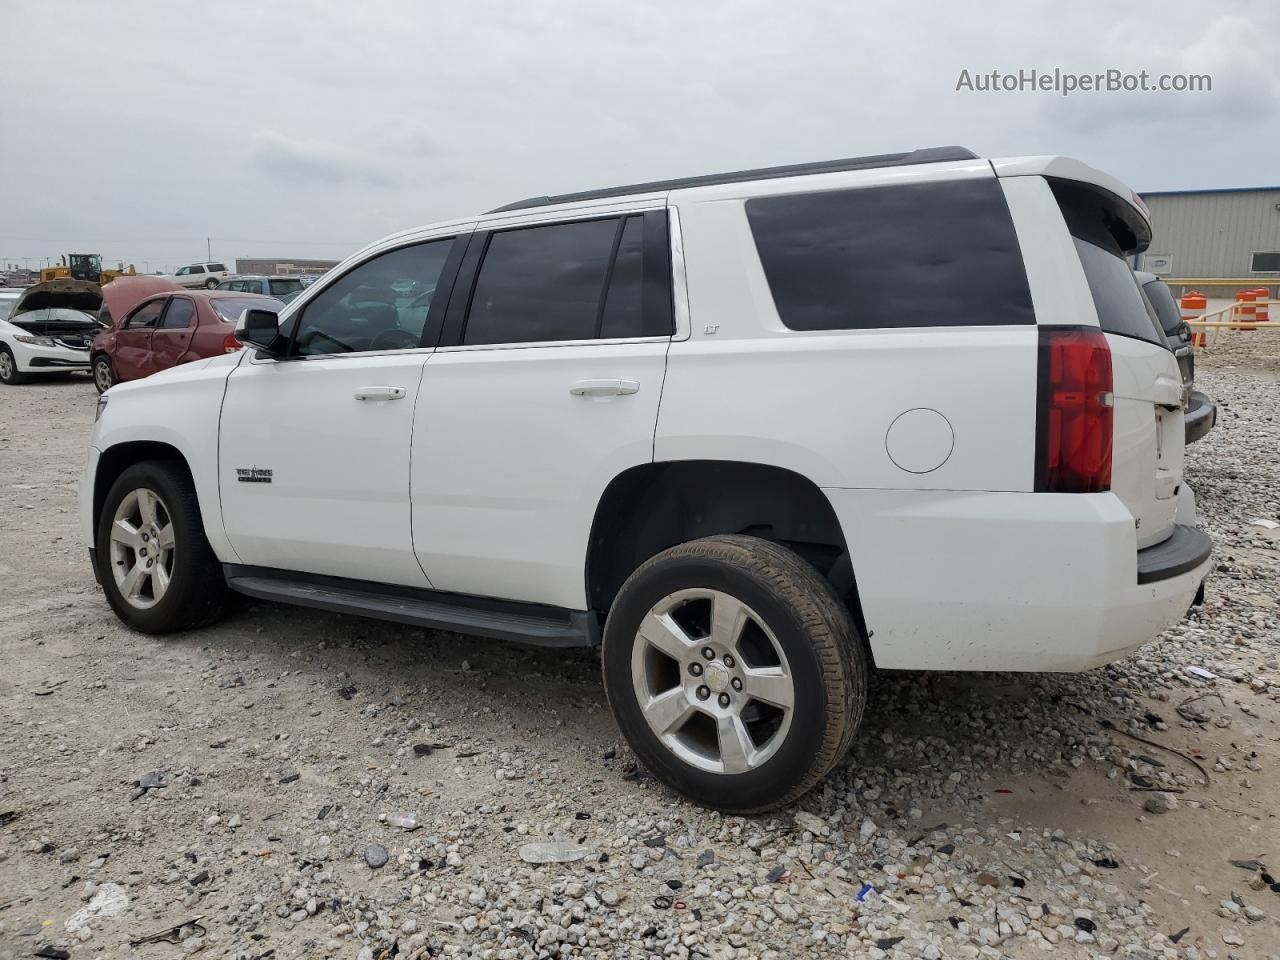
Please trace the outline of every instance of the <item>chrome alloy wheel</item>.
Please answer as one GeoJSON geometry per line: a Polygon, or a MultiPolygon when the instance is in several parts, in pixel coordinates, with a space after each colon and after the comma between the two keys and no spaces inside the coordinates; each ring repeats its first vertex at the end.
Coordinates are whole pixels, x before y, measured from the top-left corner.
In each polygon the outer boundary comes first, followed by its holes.
{"type": "Polygon", "coordinates": [[[12,377],[16,369],[14,360],[8,352],[4,350],[0,350],[0,379],[6,381],[12,377]]]}
{"type": "Polygon", "coordinates": [[[785,740],[795,708],[795,690],[791,670],[781,645],[759,615],[737,598],[721,591],[699,588],[676,591],[655,604],[642,620],[632,652],[633,690],[645,719],[658,739],[680,759],[702,770],[724,774],[744,773],[767,762],[785,740]]]}
{"type": "Polygon", "coordinates": [[[148,609],[160,601],[170,585],[175,563],[175,547],[172,517],[164,503],[155,492],[147,488],[137,488],[126,495],[116,509],[111,528],[109,546],[111,570],[117,588],[126,602],[138,609],[148,609]]]}

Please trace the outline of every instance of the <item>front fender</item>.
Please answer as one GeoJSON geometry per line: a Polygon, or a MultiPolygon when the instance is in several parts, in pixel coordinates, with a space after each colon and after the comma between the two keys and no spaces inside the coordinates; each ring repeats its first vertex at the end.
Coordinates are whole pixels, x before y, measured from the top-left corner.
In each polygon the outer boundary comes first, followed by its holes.
{"type": "MultiPolygon", "coordinates": [[[[238,558],[225,534],[217,482],[218,429],[227,378],[240,360],[240,355],[229,355],[170,369],[138,381],[119,384],[106,392],[106,409],[97,423],[91,444],[101,458],[123,444],[142,442],[166,444],[183,457],[192,476],[206,533],[215,555],[223,562],[238,562],[238,558]]],[[[92,519],[87,534],[92,543],[92,519]]],[[[94,491],[85,491],[92,503],[94,491]]]]}

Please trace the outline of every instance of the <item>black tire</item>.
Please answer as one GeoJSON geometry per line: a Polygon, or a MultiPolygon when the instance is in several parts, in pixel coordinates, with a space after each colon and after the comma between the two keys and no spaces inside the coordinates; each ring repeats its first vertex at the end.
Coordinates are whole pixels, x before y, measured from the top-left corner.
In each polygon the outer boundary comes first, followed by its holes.
{"type": "Polygon", "coordinates": [[[110,357],[106,354],[99,354],[94,358],[91,370],[91,375],[96,389],[101,394],[118,382],[110,357]]]}
{"type": "Polygon", "coordinates": [[[211,290],[215,289],[218,285],[219,281],[215,279],[211,278],[204,284],[206,289],[211,290]]]}
{"type": "Polygon", "coordinates": [[[713,536],[672,547],[641,565],[623,585],[607,617],[602,654],[605,693],[619,726],[638,757],[659,780],[698,803],[724,811],[745,814],[761,812],[794,801],[810,790],[845,756],[860,723],[867,696],[867,659],[854,620],[829,583],[811,566],[793,552],[772,542],[749,536],[713,536]],[[687,761],[665,745],[645,719],[632,678],[632,659],[640,623],[654,606],[675,592],[688,589],[715,590],[744,603],[767,625],[785,654],[793,682],[794,704],[789,726],[774,753],[754,768],[738,773],[712,772],[687,761]]]}
{"type": "Polygon", "coordinates": [[[106,599],[119,618],[129,626],[144,633],[161,634],[205,626],[215,621],[224,612],[227,590],[221,568],[207,541],[193,484],[185,465],[174,461],[158,460],[139,463],[126,469],[112,485],[105,498],[97,525],[96,554],[99,577],[106,599]],[[155,605],[141,610],[126,600],[116,582],[110,538],[117,509],[130,494],[139,489],[149,490],[159,497],[173,527],[174,540],[171,579],[167,588],[155,605]]]}
{"type": "Polygon", "coordinates": [[[18,385],[26,382],[27,376],[18,371],[16,360],[11,351],[6,345],[0,344],[0,357],[4,357],[0,362],[0,383],[7,385],[18,385]]]}

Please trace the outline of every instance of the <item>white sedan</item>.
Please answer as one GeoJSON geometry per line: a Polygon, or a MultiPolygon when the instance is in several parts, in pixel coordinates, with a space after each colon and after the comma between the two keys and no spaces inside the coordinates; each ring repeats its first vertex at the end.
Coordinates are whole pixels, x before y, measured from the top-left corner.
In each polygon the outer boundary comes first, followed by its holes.
{"type": "Polygon", "coordinates": [[[0,323],[0,383],[14,385],[24,382],[31,376],[89,370],[89,348],[100,327],[93,313],[68,307],[38,306],[32,309],[24,309],[25,297],[12,298],[0,295],[0,323]]]}

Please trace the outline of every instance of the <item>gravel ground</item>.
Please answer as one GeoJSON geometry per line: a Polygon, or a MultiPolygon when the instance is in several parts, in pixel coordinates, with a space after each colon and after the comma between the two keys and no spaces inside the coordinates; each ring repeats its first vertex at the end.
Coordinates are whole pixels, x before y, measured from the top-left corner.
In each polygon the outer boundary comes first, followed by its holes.
{"type": "Polygon", "coordinates": [[[684,803],[636,768],[607,711],[594,654],[541,651],[277,606],[245,603],[217,627],[161,641],[119,626],[94,585],[75,526],[75,489],[93,409],[93,388],[83,379],[3,390],[0,402],[0,957],[172,957],[191,952],[233,958],[600,957],[1032,957],[1280,957],[1280,864],[1280,664],[1280,532],[1251,522],[1280,519],[1280,378],[1272,361],[1252,371],[1246,342],[1204,356],[1201,386],[1225,404],[1219,428],[1188,452],[1188,472],[1218,551],[1205,607],[1122,663],[1081,675],[887,673],[877,676],[862,733],[848,761],[797,807],[762,818],[725,817],[684,803]],[[548,850],[576,861],[533,865],[521,858],[548,850]],[[129,943],[172,930],[174,942],[129,943]]]}

